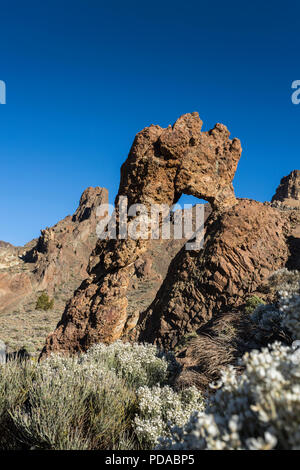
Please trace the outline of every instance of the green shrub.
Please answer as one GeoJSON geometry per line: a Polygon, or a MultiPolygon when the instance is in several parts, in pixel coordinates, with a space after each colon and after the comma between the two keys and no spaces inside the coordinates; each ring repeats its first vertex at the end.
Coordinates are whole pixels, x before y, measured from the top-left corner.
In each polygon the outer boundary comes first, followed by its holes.
{"type": "Polygon", "coordinates": [[[187,333],[180,338],[178,343],[176,347],[175,346],[175,351],[179,351],[180,349],[185,347],[194,339],[198,337],[196,330],[191,332],[187,333]]]}
{"type": "Polygon", "coordinates": [[[50,299],[47,293],[45,292],[43,292],[38,298],[36,304],[36,310],[44,310],[44,311],[53,309],[54,305],[54,299],[50,299]]]}
{"type": "Polygon", "coordinates": [[[251,314],[252,314],[257,307],[262,304],[265,304],[265,302],[259,297],[255,295],[253,295],[247,299],[245,307],[245,313],[250,315],[251,314]]]}
{"type": "Polygon", "coordinates": [[[89,363],[80,363],[78,358],[63,358],[54,356],[40,364],[36,368],[34,381],[27,394],[26,406],[19,406],[11,411],[13,421],[22,442],[31,448],[42,449],[73,450],[104,449],[117,448],[120,437],[125,441],[126,433],[130,431],[130,416],[134,415],[136,398],[132,390],[128,388],[122,379],[118,379],[113,372],[108,370],[104,367],[95,367],[89,363]]]}

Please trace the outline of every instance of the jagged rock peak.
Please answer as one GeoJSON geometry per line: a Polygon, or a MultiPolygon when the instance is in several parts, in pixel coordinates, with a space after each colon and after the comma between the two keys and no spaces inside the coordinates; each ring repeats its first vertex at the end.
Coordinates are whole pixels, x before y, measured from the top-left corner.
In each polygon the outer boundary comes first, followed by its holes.
{"type": "Polygon", "coordinates": [[[91,217],[91,214],[96,215],[96,210],[98,205],[104,201],[102,200],[108,201],[108,193],[105,188],[97,187],[88,187],[82,194],[80,200],[79,205],[77,209],[72,218],[72,222],[81,222],[91,217]]]}
{"type": "Polygon", "coordinates": [[[300,170],[294,170],[288,175],[282,178],[280,183],[277,189],[275,194],[272,199],[272,203],[278,203],[281,205],[294,208],[295,207],[300,208],[300,170]]]}

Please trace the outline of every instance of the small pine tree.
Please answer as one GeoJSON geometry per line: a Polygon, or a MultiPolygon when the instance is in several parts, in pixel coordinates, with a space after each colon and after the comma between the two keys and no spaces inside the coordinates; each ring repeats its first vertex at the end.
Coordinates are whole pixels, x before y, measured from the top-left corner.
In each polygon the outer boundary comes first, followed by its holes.
{"type": "Polygon", "coordinates": [[[47,293],[45,292],[43,292],[38,298],[37,300],[36,307],[37,310],[45,310],[53,309],[54,305],[54,299],[50,299],[47,293]]]}

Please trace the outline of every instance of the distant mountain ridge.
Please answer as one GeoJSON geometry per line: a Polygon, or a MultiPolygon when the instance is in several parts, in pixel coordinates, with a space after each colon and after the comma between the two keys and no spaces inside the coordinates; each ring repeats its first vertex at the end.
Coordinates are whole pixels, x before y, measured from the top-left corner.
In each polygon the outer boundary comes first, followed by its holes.
{"type": "Polygon", "coordinates": [[[13,245],[8,242],[7,242],[0,240],[0,248],[1,248],[10,247],[8,246],[12,247],[13,245]]]}

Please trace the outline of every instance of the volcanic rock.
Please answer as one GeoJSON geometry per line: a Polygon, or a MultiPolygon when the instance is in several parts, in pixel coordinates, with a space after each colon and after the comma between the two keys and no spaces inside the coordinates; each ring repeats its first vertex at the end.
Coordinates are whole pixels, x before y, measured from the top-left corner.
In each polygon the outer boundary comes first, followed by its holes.
{"type": "MultiPolygon", "coordinates": [[[[120,187],[115,203],[115,219],[120,220],[119,204],[123,196],[128,196],[128,207],[136,203],[142,203],[148,208],[153,204],[165,204],[170,207],[177,202],[183,193],[196,196],[209,202],[213,211],[207,206],[204,248],[199,250],[187,251],[184,246],[186,240],[172,241],[141,239],[108,239],[98,241],[91,255],[88,271],[90,275],[82,284],[68,303],[56,330],[47,338],[42,358],[54,351],[69,353],[88,349],[91,344],[98,342],[110,343],[119,338],[157,343],[167,349],[176,347],[184,335],[199,331],[207,322],[221,314],[236,319],[248,296],[258,294],[267,300],[272,300],[264,290],[264,285],[271,273],[285,266],[291,269],[300,269],[300,213],[293,207],[288,211],[280,204],[261,203],[245,199],[236,200],[232,186],[232,181],[241,152],[241,146],[237,139],[230,140],[228,129],[219,123],[211,131],[201,132],[202,123],[196,112],[181,117],[173,126],[163,129],[158,126],[151,126],[137,134],[127,160],[122,166],[120,187]],[[152,269],[158,260],[166,260],[164,269],[152,269]],[[169,258],[163,255],[169,243],[172,247],[169,258]]],[[[282,189],[277,191],[277,199],[298,201],[297,184],[298,172],[294,172],[287,182],[281,182],[282,189]]],[[[137,216],[127,216],[129,227],[137,223],[137,216]]]]}
{"type": "Polygon", "coordinates": [[[64,219],[60,221],[54,226],[41,231],[41,235],[34,246],[22,256],[27,263],[34,263],[34,267],[33,271],[35,279],[38,283],[40,290],[46,289],[50,294],[55,291],[55,287],[63,283],[67,283],[73,277],[80,281],[86,277],[87,273],[86,271],[90,253],[94,247],[97,239],[96,230],[98,219],[96,213],[98,206],[108,203],[108,193],[106,189],[98,187],[94,188],[90,187],[85,190],[80,199],[79,205],[73,216],[68,216],[64,219]]]}
{"type": "Polygon", "coordinates": [[[7,242],[0,240],[0,248],[3,248],[12,247],[13,245],[7,242]]]}
{"type": "MultiPolygon", "coordinates": [[[[150,209],[151,204],[166,204],[169,208],[178,201],[182,194],[192,195],[209,202],[214,210],[221,211],[237,203],[232,186],[232,182],[241,153],[241,146],[238,139],[229,140],[229,132],[224,125],[218,124],[209,132],[201,132],[202,123],[197,112],[180,117],[174,125],[164,129],[158,126],[150,126],[137,134],[127,160],[122,166],[120,188],[115,202],[117,222],[119,218],[119,204],[122,196],[127,196],[129,208],[132,204],[141,203],[150,209]]],[[[149,249],[149,236],[148,239],[112,239],[98,241],[90,259],[89,270],[90,277],[85,280],[69,302],[55,332],[47,338],[46,345],[43,351],[43,357],[54,351],[71,352],[85,350],[95,342],[112,342],[128,333],[128,302],[127,295],[131,279],[136,269],[135,262],[149,249]]],[[[128,216],[128,231],[137,223],[136,216],[128,216]]],[[[132,330],[136,321],[131,318],[130,323],[132,330]]]]}
{"type": "Polygon", "coordinates": [[[241,308],[248,296],[257,295],[270,301],[263,291],[264,283],[271,273],[285,266],[296,269],[300,260],[295,251],[300,245],[300,238],[294,237],[294,244],[290,244],[296,227],[300,227],[300,215],[299,211],[285,212],[261,203],[241,198],[234,206],[212,214],[207,221],[204,247],[202,251],[187,251],[183,248],[171,263],[168,273],[152,305],[140,316],[137,328],[137,336],[140,341],[153,342],[167,349],[175,347],[183,335],[194,332],[219,312],[225,313],[241,308]]]}
{"type": "Polygon", "coordinates": [[[32,339],[31,337],[36,336],[33,340],[35,349],[40,347],[39,343],[55,326],[61,316],[67,300],[82,281],[87,275],[87,267],[89,256],[97,241],[96,226],[99,220],[96,212],[98,205],[108,202],[108,194],[106,189],[89,187],[85,190],[81,197],[78,209],[73,216],[68,216],[52,227],[41,231],[41,235],[38,239],[33,240],[23,247],[15,247],[7,243],[2,243],[0,247],[0,338],[9,344],[9,338],[12,342],[11,347],[18,348],[32,339]],[[35,310],[36,301],[42,290],[54,298],[54,310],[42,318],[42,312],[35,310]]]}
{"type": "Polygon", "coordinates": [[[283,207],[296,208],[300,208],[300,170],[294,170],[287,176],[283,177],[277,189],[275,194],[272,199],[272,203],[278,203],[276,204],[283,207]]]}

